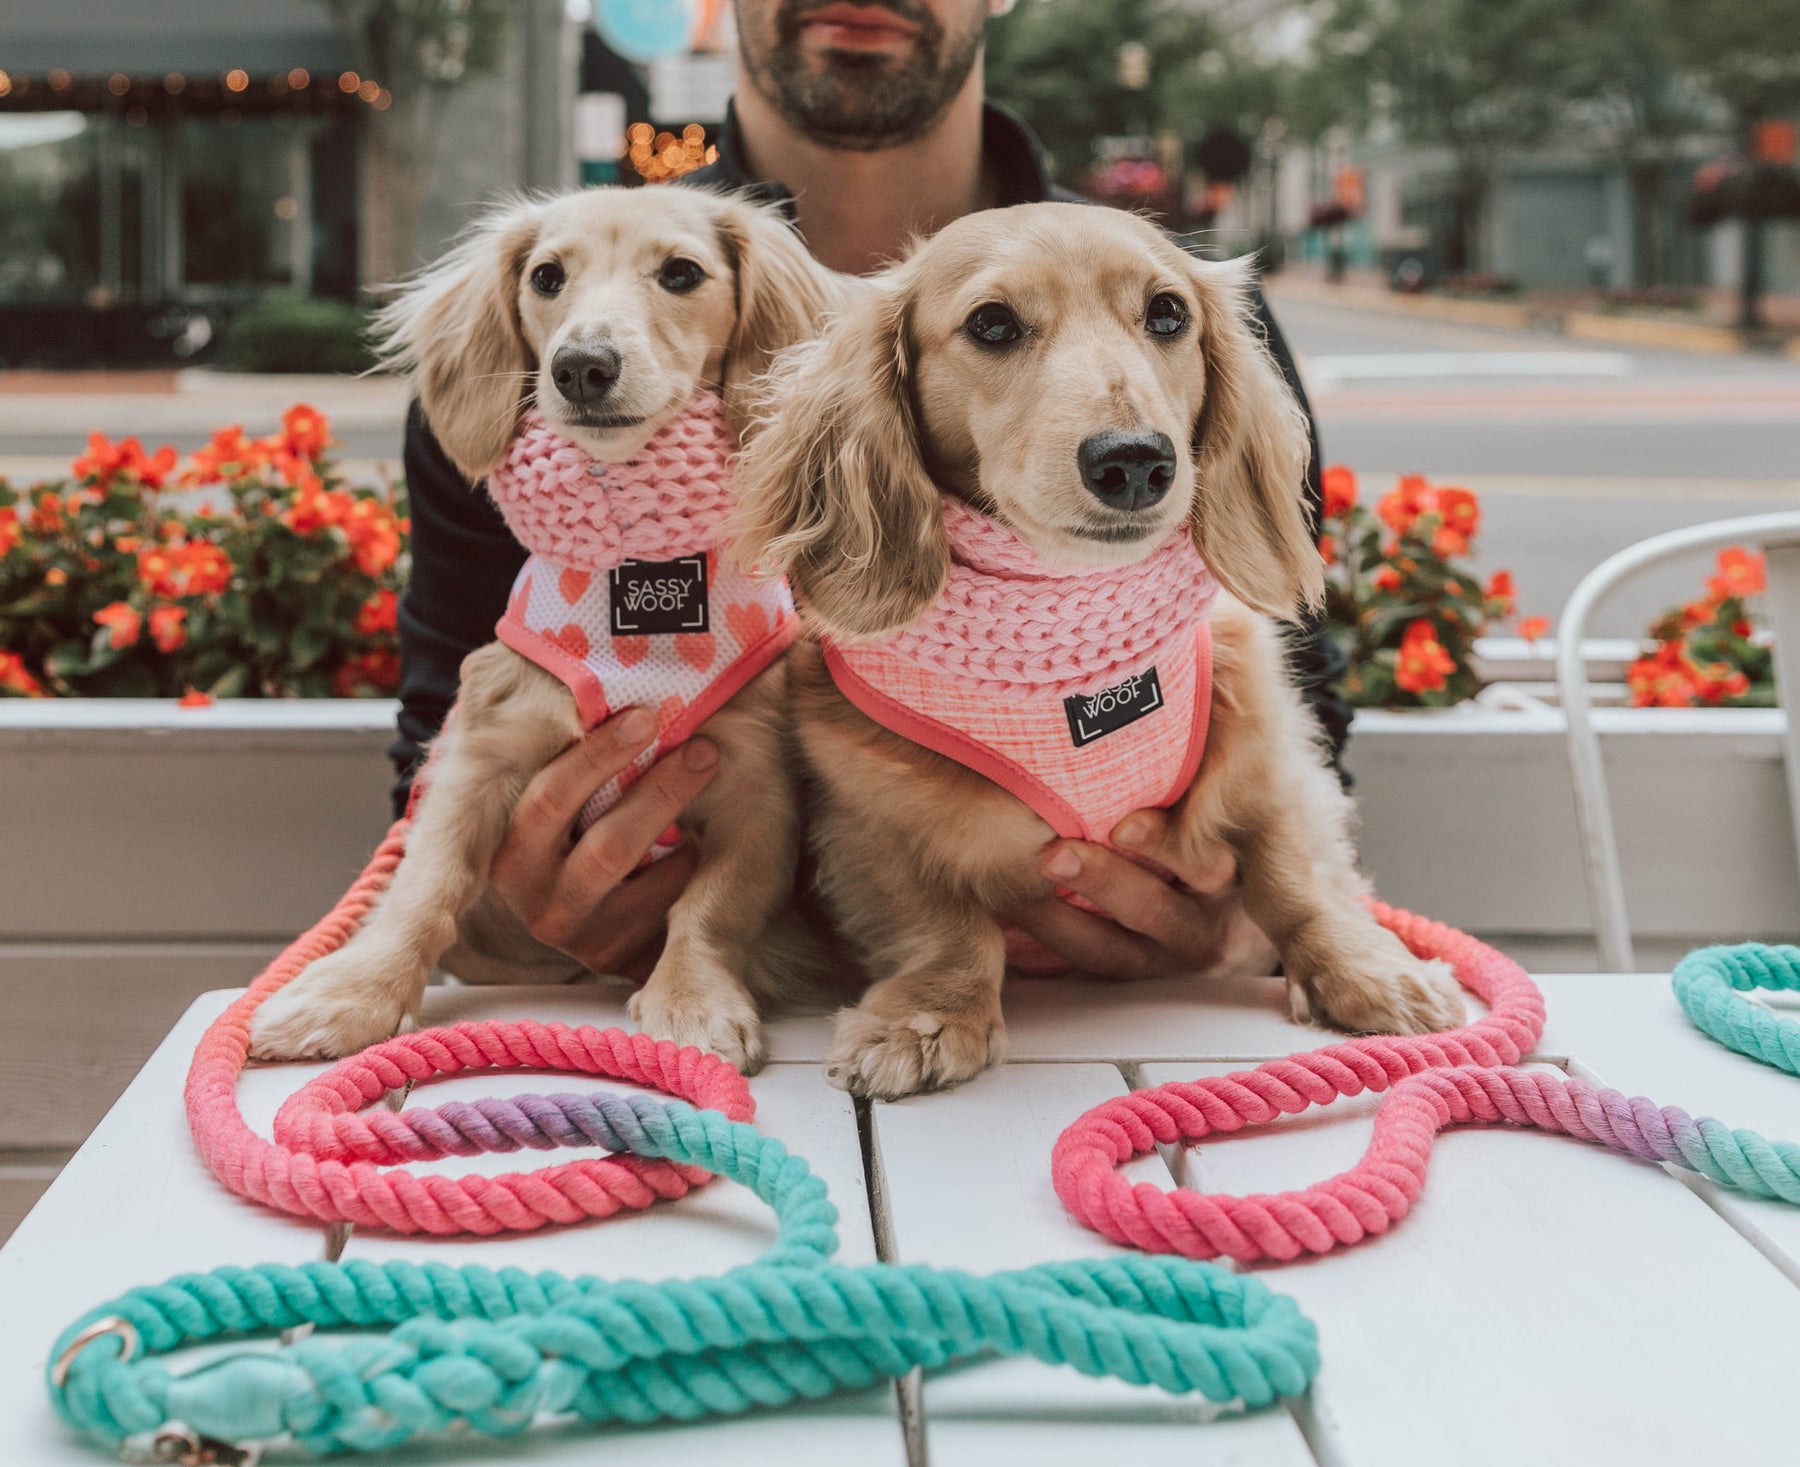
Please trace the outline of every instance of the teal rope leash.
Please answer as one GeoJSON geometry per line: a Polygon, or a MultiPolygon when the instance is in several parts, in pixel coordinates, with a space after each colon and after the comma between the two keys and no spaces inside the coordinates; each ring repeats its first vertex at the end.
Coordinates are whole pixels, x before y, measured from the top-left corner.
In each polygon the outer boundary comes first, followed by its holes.
{"type": "Polygon", "coordinates": [[[1678,964],[1673,975],[1674,994],[1689,1019],[1703,1032],[1726,1047],[1794,1075],[1800,1075],[1800,1023],[1749,1003],[1742,995],[1752,989],[1800,991],[1800,948],[1749,943],[1696,950],[1678,964]]]}
{"type": "Polygon", "coordinates": [[[721,1114],[639,1096],[555,1096],[563,1112],[591,1111],[590,1124],[628,1143],[634,1154],[691,1164],[751,1187],[777,1213],[778,1239],[765,1258],[717,1277],[652,1283],[442,1265],[345,1263],[223,1268],[132,1290],[71,1324],[52,1351],[51,1398],[69,1423],[112,1444],[180,1422],[192,1434],[235,1444],[291,1437],[312,1451],[381,1450],[462,1424],[501,1438],[524,1431],[541,1413],[573,1413],[597,1424],[689,1420],[812,1399],[983,1353],[1024,1354],[1098,1375],[1260,1407],[1304,1391],[1319,1369],[1316,1329],[1291,1300],[1254,1279],[1188,1260],[1128,1256],[1028,1268],[982,1277],[921,1266],[834,1265],[836,1212],[819,1177],[779,1142],[721,1114]],[[156,1357],[211,1340],[272,1334],[304,1324],[369,1333],[230,1352],[180,1375],[156,1357]]]}

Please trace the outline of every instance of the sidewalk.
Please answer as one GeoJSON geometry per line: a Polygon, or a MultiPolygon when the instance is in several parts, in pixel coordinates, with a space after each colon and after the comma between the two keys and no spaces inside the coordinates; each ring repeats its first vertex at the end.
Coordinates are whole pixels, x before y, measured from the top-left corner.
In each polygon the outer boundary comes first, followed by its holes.
{"type": "MultiPolygon", "coordinates": [[[[1606,311],[1594,308],[1591,298],[1561,292],[1488,299],[1426,294],[1410,295],[1390,290],[1374,272],[1355,272],[1343,283],[1333,284],[1301,265],[1264,278],[1264,288],[1273,300],[1288,299],[1388,314],[1431,319],[1625,345],[1718,354],[1767,354],[1709,311],[1684,318],[1673,313],[1644,310],[1606,311]]],[[[1775,331],[1789,333],[1784,355],[1800,361],[1800,297],[1771,297],[1767,308],[1775,331]]]]}
{"type": "Polygon", "coordinates": [[[109,431],[108,422],[128,422],[137,433],[206,433],[235,422],[251,433],[267,432],[277,426],[283,410],[302,401],[327,414],[336,430],[387,429],[404,420],[407,393],[401,380],[389,376],[267,375],[229,374],[193,367],[172,373],[0,373],[0,435],[87,434],[91,430],[109,431]]]}

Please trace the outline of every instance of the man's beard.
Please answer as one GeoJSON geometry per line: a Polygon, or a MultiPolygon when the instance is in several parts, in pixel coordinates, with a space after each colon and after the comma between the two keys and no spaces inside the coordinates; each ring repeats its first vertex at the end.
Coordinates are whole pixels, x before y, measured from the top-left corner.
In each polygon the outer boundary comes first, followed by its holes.
{"type": "Polygon", "coordinates": [[[803,53],[801,35],[803,18],[834,0],[782,0],[774,16],[774,36],[754,35],[742,9],[739,14],[740,53],[752,82],[785,120],[820,145],[850,151],[873,151],[902,145],[924,134],[938,122],[962,88],[982,51],[983,29],[979,19],[966,33],[948,37],[942,23],[916,0],[879,0],[883,7],[917,27],[910,52],[897,60],[890,56],[843,50],[827,51],[823,67],[813,70],[803,53]]]}

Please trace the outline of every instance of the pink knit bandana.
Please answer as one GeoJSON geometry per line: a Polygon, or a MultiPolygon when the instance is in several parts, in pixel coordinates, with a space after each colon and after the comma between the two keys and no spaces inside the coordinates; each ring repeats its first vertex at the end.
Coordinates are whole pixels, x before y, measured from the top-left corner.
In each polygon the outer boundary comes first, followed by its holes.
{"type": "Polygon", "coordinates": [[[839,689],[870,717],[909,739],[975,770],[1023,800],[1061,836],[1104,842],[1116,822],[1132,809],[1169,806],[1189,787],[1198,769],[1211,701],[1211,638],[1205,619],[1218,588],[1183,529],[1143,562],[1114,570],[1069,570],[1046,567],[1014,531],[946,496],[942,512],[953,565],[944,592],[923,615],[897,634],[860,643],[826,643],[826,660],[839,689]]]}
{"type": "MultiPolygon", "coordinates": [[[[487,486],[514,533],[533,553],[519,573],[496,633],[502,642],[568,685],[587,728],[626,706],[643,706],[657,715],[658,737],[634,763],[599,791],[581,813],[582,829],[612,806],[659,756],[682,741],[782,653],[796,634],[797,621],[786,582],[751,579],[716,553],[719,532],[732,503],[729,468],[735,452],[717,395],[704,394],[680,418],[654,435],[638,458],[623,464],[599,463],[531,415],[487,486]]],[[[651,855],[665,855],[673,843],[665,840],[651,855]]]]}

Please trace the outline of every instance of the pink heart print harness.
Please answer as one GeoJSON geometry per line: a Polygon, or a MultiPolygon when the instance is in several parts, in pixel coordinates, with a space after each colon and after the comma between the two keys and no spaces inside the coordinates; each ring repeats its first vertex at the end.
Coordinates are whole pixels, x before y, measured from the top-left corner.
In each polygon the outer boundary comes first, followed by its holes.
{"type": "MultiPolygon", "coordinates": [[[[503,643],[567,684],[585,727],[591,728],[615,711],[635,704],[655,712],[659,732],[649,749],[593,797],[579,817],[582,829],[614,805],[661,754],[678,745],[786,649],[798,630],[792,599],[785,581],[752,579],[718,554],[719,536],[733,503],[730,475],[736,448],[717,394],[703,393],[628,463],[605,464],[551,429],[536,412],[526,415],[502,462],[487,478],[488,492],[530,556],[516,579],[496,634],[503,643]]],[[[654,859],[674,848],[667,837],[651,853],[654,859]]]]}
{"type": "MultiPolygon", "coordinates": [[[[1107,844],[1116,822],[1133,809],[1172,806],[1192,785],[1204,754],[1212,694],[1212,640],[1206,618],[1219,589],[1184,529],[1136,565],[1100,570],[1047,567],[1013,530],[946,495],[942,509],[951,562],[945,589],[926,613],[899,632],[865,641],[824,643],[825,660],[838,689],[867,716],[905,738],[980,773],[1027,804],[1060,836],[1107,844]]],[[[1015,966],[1045,966],[1027,944],[1014,941],[1015,966]]]]}

